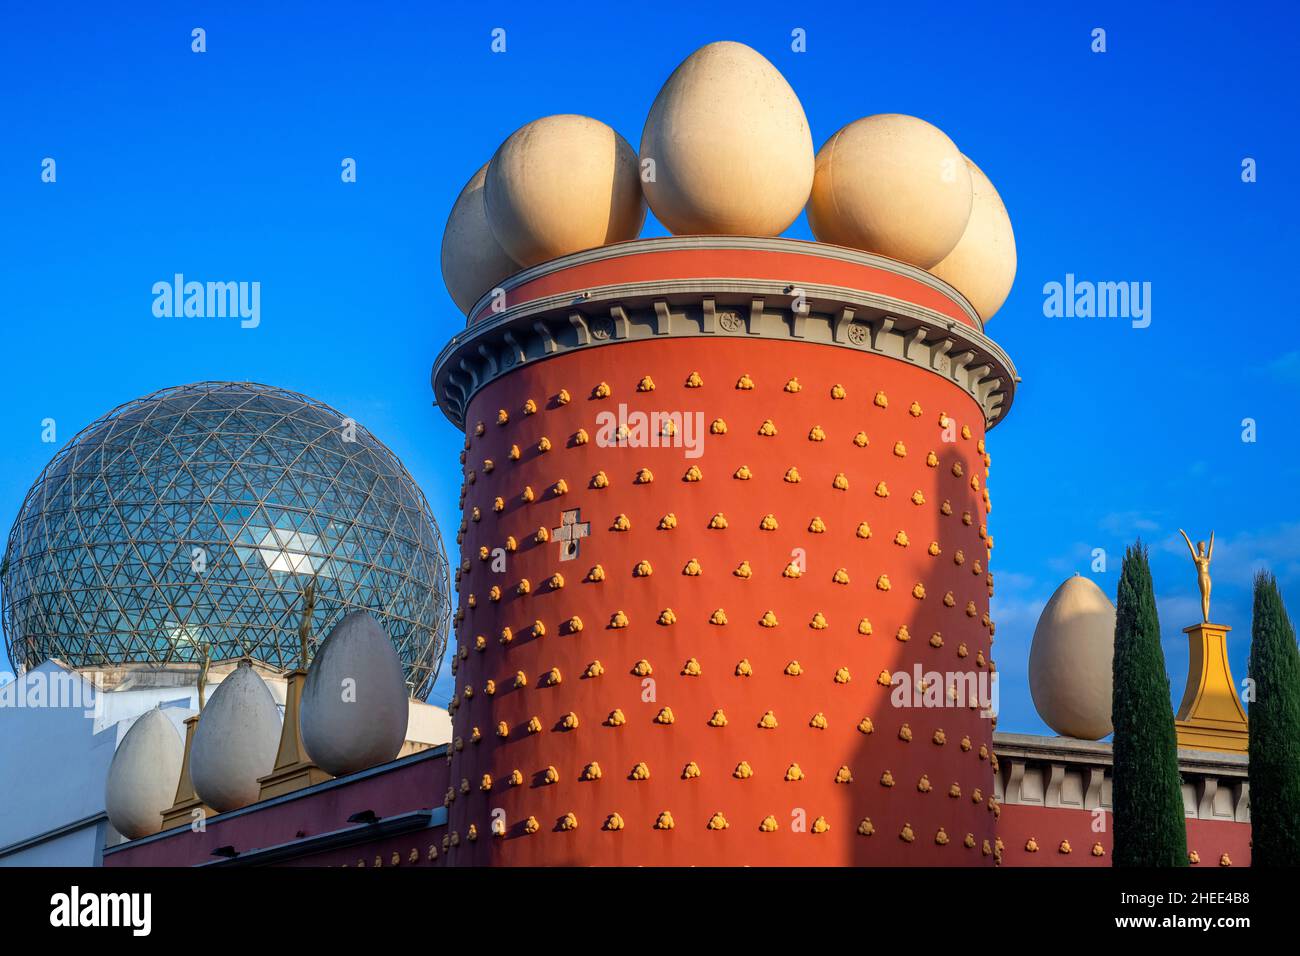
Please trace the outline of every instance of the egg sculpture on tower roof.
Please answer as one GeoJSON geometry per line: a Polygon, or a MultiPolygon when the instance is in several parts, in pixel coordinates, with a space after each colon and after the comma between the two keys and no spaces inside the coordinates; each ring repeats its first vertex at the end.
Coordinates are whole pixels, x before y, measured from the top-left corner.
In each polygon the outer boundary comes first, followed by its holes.
{"type": "Polygon", "coordinates": [[[813,182],[813,147],[808,122],[799,99],[780,72],[760,54],[744,44],[726,41],[710,43],[691,54],[668,78],[651,107],[642,136],[640,151],[646,199],[659,221],[674,234],[777,236],[799,216],[813,182]]]}
{"type": "Polygon", "coordinates": [[[488,223],[497,242],[514,261],[526,267],[580,250],[636,238],[644,221],[645,211],[635,153],[628,142],[608,125],[587,116],[564,114],[543,117],[520,128],[499,147],[487,168],[484,190],[488,223]]]}
{"type": "Polygon", "coordinates": [[[468,313],[475,302],[498,282],[518,270],[519,266],[495,238],[488,222],[484,193],[484,185],[488,168],[486,164],[479,169],[465,186],[453,206],[445,228],[441,251],[441,268],[444,281],[453,299],[462,312],[468,313]]]}
{"type": "Polygon", "coordinates": [[[985,322],[1002,307],[1013,285],[1017,266],[1015,238],[1007,211],[1000,196],[988,178],[976,164],[964,157],[969,170],[973,193],[971,213],[964,232],[956,245],[941,261],[930,268],[931,273],[953,286],[967,298],[985,322]]]}
{"type": "Polygon", "coordinates": [[[1058,735],[1098,741],[1111,733],[1112,669],[1116,612],[1108,598],[1092,580],[1076,574],[1061,584],[1045,606],[1033,635],[1028,666],[1031,695],[1041,717],[1058,735]]]}
{"type": "Polygon", "coordinates": [[[966,161],[952,140],[938,128],[919,118],[898,114],[879,114],[854,121],[834,134],[817,153],[816,173],[808,206],[809,225],[817,239],[898,259],[928,269],[952,251],[962,236],[971,213],[972,187],[966,161]]]}
{"type": "Polygon", "coordinates": [[[649,110],[637,153],[613,128],[588,116],[565,114],[541,117],[516,130],[464,187],[449,216],[442,243],[442,276],[456,304],[467,314],[486,293],[518,271],[558,257],[637,238],[649,208],[673,235],[778,237],[805,211],[815,239],[897,260],[927,270],[962,293],[984,322],[997,312],[1009,294],[1016,272],[1015,240],[1005,206],[991,182],[941,129],[917,117],[893,113],[869,115],[840,128],[816,153],[806,114],[794,90],[772,63],[746,44],[721,40],[696,49],[668,77],[649,110]]]}

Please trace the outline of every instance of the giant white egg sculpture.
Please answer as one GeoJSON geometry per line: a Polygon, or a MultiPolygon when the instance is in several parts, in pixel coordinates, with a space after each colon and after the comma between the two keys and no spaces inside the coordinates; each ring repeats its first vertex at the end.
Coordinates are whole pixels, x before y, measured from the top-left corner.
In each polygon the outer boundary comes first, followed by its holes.
{"type": "Polygon", "coordinates": [[[273,771],[281,732],[281,720],[275,700],[262,678],[244,661],[214,689],[195,730],[191,748],[190,771],[195,792],[203,802],[219,812],[227,812],[251,804],[259,798],[259,778],[273,771]]]}
{"type": "Polygon", "coordinates": [[[485,163],[474,175],[462,190],[449,215],[444,232],[441,250],[441,269],[445,285],[457,306],[467,314],[476,302],[503,279],[517,271],[520,267],[495,238],[488,223],[484,193],[484,184],[488,167],[485,163]]]}
{"type": "Polygon", "coordinates": [[[645,208],[635,153],[624,138],[603,122],[582,115],[564,114],[544,117],[526,124],[504,141],[488,165],[484,186],[487,217],[494,238],[512,259],[525,267],[570,253],[636,238],[645,219],[645,208]]]}
{"type": "Polygon", "coordinates": [[[836,132],[817,153],[816,172],[807,208],[810,228],[818,240],[869,251],[929,269],[956,247],[971,215],[972,185],[966,161],[952,140],[938,128],[919,118],[900,114],[880,114],[859,119],[836,132]]]}
{"type": "Polygon", "coordinates": [[[153,708],[136,719],[120,743],[110,765],[106,782],[105,805],[109,820],[117,831],[129,839],[137,839],[160,831],[163,813],[173,805],[183,761],[184,744],[173,724],[159,708],[153,708]]]}
{"type": "Polygon", "coordinates": [[[1063,582],[1050,599],[1041,614],[1031,644],[1028,667],[1031,694],[1038,713],[1053,730],[1064,736],[1096,741],[1111,733],[1112,669],[1116,612],[1108,598],[1092,580],[1076,575],[1063,582]]]}
{"type": "Polygon", "coordinates": [[[955,247],[938,263],[930,268],[930,272],[954,287],[966,297],[985,323],[1001,308],[1012,288],[1017,268],[1017,255],[1013,229],[1003,201],[987,176],[967,158],[967,164],[973,188],[972,210],[965,231],[955,247]]]}
{"type": "Polygon", "coordinates": [[[657,95],[646,120],[639,150],[647,202],[660,222],[674,234],[707,234],[761,236],[779,236],[798,216],[812,188],[814,164],[813,145],[807,118],[796,94],[778,70],[758,52],[741,43],[721,41],[699,48],[676,68],[657,95]]]}
{"type": "Polygon", "coordinates": [[[403,746],[408,722],[409,703],[401,663],[388,634],[372,615],[361,610],[347,614],[332,630],[316,652],[303,688],[300,723],[304,745],[314,764],[336,777],[393,760],[403,746]]]}

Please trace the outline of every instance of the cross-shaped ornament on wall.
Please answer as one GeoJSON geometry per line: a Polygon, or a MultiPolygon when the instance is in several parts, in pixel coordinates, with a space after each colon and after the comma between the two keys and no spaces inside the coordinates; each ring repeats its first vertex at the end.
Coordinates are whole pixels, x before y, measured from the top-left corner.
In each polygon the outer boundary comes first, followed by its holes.
{"type": "Polygon", "coordinates": [[[562,512],[560,526],[551,530],[553,538],[560,546],[560,561],[572,560],[578,557],[580,540],[590,535],[590,522],[580,522],[580,509],[572,509],[562,512]]]}

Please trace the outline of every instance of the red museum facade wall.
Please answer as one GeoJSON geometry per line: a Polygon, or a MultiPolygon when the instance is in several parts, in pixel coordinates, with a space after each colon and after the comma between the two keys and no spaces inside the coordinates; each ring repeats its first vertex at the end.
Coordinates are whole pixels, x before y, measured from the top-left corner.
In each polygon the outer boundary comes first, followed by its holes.
{"type": "Polygon", "coordinates": [[[968,394],[933,373],[885,357],[811,344],[673,339],[573,352],[523,367],[482,388],[469,406],[461,602],[450,806],[451,864],[711,864],[716,865],[993,864],[992,726],[978,711],[932,690],[945,706],[894,706],[886,680],[898,671],[986,675],[991,671],[983,414],[968,394]],[[631,447],[598,441],[600,412],[616,415],[676,411],[705,426],[698,458],[679,447],[631,447]],[[557,536],[538,541],[538,528],[560,529],[562,512],[576,509],[589,528],[575,559],[562,561],[557,536]],[[726,423],[726,434],[707,433],[715,419],[726,423]],[[805,568],[798,578],[786,575],[792,560],[805,568]],[[629,519],[627,531],[612,530],[619,514],[629,519]],[[768,710],[777,726],[759,726],[768,710]],[[626,723],[608,725],[616,709],[626,723]],[[632,779],[640,763],[650,776],[632,779]],[[743,761],[753,775],[735,776],[743,761]],[[596,565],[605,579],[587,580],[596,565]]]}

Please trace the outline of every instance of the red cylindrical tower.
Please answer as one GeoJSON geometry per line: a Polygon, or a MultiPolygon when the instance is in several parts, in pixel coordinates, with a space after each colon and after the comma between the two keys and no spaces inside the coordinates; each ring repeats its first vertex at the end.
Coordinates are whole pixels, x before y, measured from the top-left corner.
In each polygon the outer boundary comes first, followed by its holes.
{"type": "Polygon", "coordinates": [[[679,865],[992,864],[996,851],[989,697],[992,672],[986,430],[1007,412],[1015,388],[1015,371],[962,296],[923,270],[853,250],[782,239],[683,237],[629,242],[564,257],[521,272],[483,300],[437,361],[432,378],[441,408],[466,434],[454,717],[446,862],[455,865],[679,865]]]}

